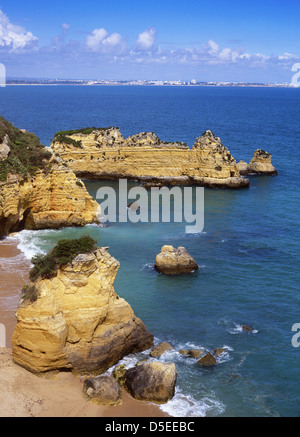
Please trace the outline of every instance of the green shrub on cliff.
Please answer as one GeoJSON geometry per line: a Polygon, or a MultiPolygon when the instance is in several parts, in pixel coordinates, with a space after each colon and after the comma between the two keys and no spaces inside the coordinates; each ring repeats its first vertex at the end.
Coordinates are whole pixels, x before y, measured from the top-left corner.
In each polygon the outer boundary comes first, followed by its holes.
{"type": "Polygon", "coordinates": [[[2,117],[0,115],[0,145],[8,135],[8,146],[10,150],[6,159],[0,161],[0,181],[5,181],[9,173],[16,174],[25,177],[29,175],[33,175],[38,169],[48,169],[50,165],[49,161],[52,156],[51,152],[47,151],[35,134],[27,132],[24,132],[14,126],[2,117]]]}
{"type": "Polygon", "coordinates": [[[93,132],[94,131],[108,131],[111,129],[113,129],[113,127],[101,128],[91,127],[87,127],[89,128],[83,128],[75,130],[72,130],[60,131],[55,134],[55,140],[57,140],[57,137],[62,136],[68,136],[76,134],[82,134],[87,135],[93,132]]]}
{"type": "Polygon", "coordinates": [[[23,299],[27,299],[32,303],[36,301],[38,297],[38,293],[39,294],[37,289],[35,286],[31,286],[27,285],[23,287],[22,292],[22,297],[23,299]]]}
{"type": "Polygon", "coordinates": [[[50,279],[56,276],[58,267],[68,264],[79,254],[83,254],[91,252],[94,250],[96,242],[89,235],[78,239],[70,240],[68,239],[60,240],[54,248],[46,255],[37,255],[33,257],[32,262],[34,265],[30,272],[30,277],[31,281],[36,281],[39,277],[43,279],[50,279]]]}

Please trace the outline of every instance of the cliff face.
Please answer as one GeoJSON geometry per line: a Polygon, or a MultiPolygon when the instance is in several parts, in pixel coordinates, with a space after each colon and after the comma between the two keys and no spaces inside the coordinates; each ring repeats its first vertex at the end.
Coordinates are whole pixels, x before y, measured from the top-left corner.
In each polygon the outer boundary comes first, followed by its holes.
{"type": "Polygon", "coordinates": [[[125,355],[153,347],[153,336],[149,333],[141,320],[135,317],[133,310],[125,300],[116,295],[113,285],[120,263],[108,253],[106,248],[96,248],[93,252],[85,254],[79,254],[71,263],[59,268],[55,277],[51,279],[38,279],[29,285],[35,287],[37,299],[32,303],[26,299],[21,299],[17,312],[17,325],[12,338],[13,358],[16,363],[34,372],[43,372],[56,369],[70,368],[77,373],[86,374],[93,373],[100,374],[116,363],[125,355]]]}
{"type": "Polygon", "coordinates": [[[83,183],[77,179],[74,173],[65,166],[59,159],[55,159],[49,149],[43,146],[36,135],[17,128],[0,116],[0,236],[26,228],[29,229],[58,228],[62,226],[80,226],[88,223],[97,222],[98,205],[87,192],[83,183]]]}
{"type": "Polygon", "coordinates": [[[250,185],[248,179],[241,177],[234,159],[226,147],[222,145],[221,140],[213,135],[212,131],[206,131],[201,137],[197,138],[194,147],[190,150],[186,144],[178,142],[169,143],[161,141],[154,133],[141,133],[124,139],[118,128],[108,128],[106,129],[87,129],[79,131],[71,131],[56,134],[52,142],[51,147],[55,154],[59,155],[78,176],[99,179],[129,178],[149,182],[157,182],[175,184],[198,184],[204,186],[213,186],[237,188],[250,185]]]}
{"type": "Polygon", "coordinates": [[[73,172],[61,165],[52,165],[51,170],[46,172],[42,170],[38,171],[34,176],[23,178],[16,175],[9,175],[5,182],[0,182],[0,235],[6,235],[9,233],[24,229],[33,229],[58,228],[68,226],[84,226],[85,224],[98,222],[97,215],[99,212],[99,205],[88,193],[83,183],[79,181],[73,172]]]}

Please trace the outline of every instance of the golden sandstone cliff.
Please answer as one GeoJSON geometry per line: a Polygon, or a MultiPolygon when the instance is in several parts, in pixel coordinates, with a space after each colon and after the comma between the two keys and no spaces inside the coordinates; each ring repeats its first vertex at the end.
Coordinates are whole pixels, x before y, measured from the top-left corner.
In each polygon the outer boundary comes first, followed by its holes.
{"type": "Polygon", "coordinates": [[[171,143],[162,141],[153,133],[141,133],[125,139],[118,128],[111,127],[98,129],[94,128],[72,131],[58,132],[53,139],[51,147],[55,155],[59,156],[77,176],[99,179],[110,179],[125,178],[139,180],[144,183],[181,184],[197,184],[203,186],[237,188],[249,186],[249,180],[241,176],[235,160],[219,138],[214,136],[212,132],[208,130],[201,137],[197,138],[192,149],[183,143],[175,142],[171,143]]]}
{"type": "Polygon", "coordinates": [[[0,236],[24,229],[34,229],[57,228],[67,226],[82,226],[89,223],[98,222],[99,205],[88,193],[84,185],[67,166],[58,159],[55,159],[48,149],[41,145],[38,138],[33,134],[16,128],[0,116],[0,236]]]}
{"type": "Polygon", "coordinates": [[[153,336],[149,333],[141,320],[136,317],[130,305],[115,293],[113,285],[120,263],[108,253],[107,248],[99,248],[95,247],[92,251],[76,255],[71,262],[57,267],[56,275],[48,279],[41,276],[32,281],[25,289],[17,311],[17,325],[12,338],[13,358],[16,363],[33,372],[40,373],[52,370],[71,369],[74,373],[87,374],[100,374],[116,363],[125,355],[148,349],[153,346],[153,336]]]}

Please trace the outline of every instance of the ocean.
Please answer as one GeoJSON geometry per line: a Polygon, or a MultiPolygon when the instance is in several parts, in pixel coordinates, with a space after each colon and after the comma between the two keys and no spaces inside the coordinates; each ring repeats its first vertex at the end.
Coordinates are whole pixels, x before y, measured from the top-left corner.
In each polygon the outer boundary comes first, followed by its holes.
{"type": "MultiPolygon", "coordinates": [[[[109,252],[120,261],[120,268],[114,285],[116,292],[127,300],[155,337],[155,342],[169,341],[175,349],[166,353],[159,360],[175,362],[178,372],[178,378],[175,397],[161,409],[176,417],[213,416],[240,417],[279,416],[300,417],[300,349],[292,345],[293,325],[300,322],[300,264],[299,247],[300,185],[297,177],[300,163],[300,89],[220,87],[42,86],[9,86],[0,90],[0,114],[18,127],[36,133],[47,147],[57,131],[94,126],[99,127],[118,126],[125,137],[144,131],[155,132],[163,141],[182,141],[192,147],[196,138],[209,129],[218,136],[236,159],[249,162],[255,149],[261,148],[272,154],[272,162],[278,171],[278,176],[250,176],[250,188],[240,190],[204,189],[205,224],[202,233],[190,234],[185,232],[185,223],[112,223],[106,229],[95,225],[57,230],[23,231],[13,238],[29,260],[35,253],[48,251],[61,238],[76,238],[89,233],[101,246],[109,246],[109,252]],[[156,256],[164,244],[185,247],[198,263],[199,271],[189,276],[169,277],[157,273],[153,267],[156,256]],[[227,348],[214,368],[204,369],[198,367],[195,359],[181,356],[178,350],[197,348],[210,351],[221,347],[227,348]],[[242,331],[243,323],[252,326],[253,332],[242,331]]],[[[89,192],[95,197],[98,187],[106,185],[117,188],[117,182],[84,181],[89,192]]],[[[147,354],[126,357],[123,361],[129,368],[147,354]]],[[[16,301],[0,297],[0,306],[16,301]]]]}

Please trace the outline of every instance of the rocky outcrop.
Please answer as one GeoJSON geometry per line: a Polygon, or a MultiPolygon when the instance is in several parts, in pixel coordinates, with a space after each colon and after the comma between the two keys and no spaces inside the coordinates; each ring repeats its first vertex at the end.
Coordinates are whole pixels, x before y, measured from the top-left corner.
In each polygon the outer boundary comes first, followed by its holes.
{"type": "Polygon", "coordinates": [[[278,173],[275,167],[272,165],[271,160],[272,155],[265,151],[261,149],[257,149],[254,153],[254,155],[250,162],[248,166],[248,173],[260,174],[271,175],[275,175],[278,173]]]}
{"type": "Polygon", "coordinates": [[[33,372],[39,373],[58,369],[70,369],[75,373],[88,374],[92,371],[94,375],[101,374],[126,355],[153,347],[153,336],[149,333],[141,320],[136,317],[130,305],[115,293],[113,285],[120,263],[108,253],[107,248],[97,248],[92,252],[78,255],[70,263],[58,267],[56,276],[50,279],[39,278],[30,286],[36,289],[36,300],[21,299],[17,312],[17,325],[12,337],[13,358],[16,363],[33,372]]]}
{"type": "Polygon", "coordinates": [[[166,342],[162,342],[164,343],[161,343],[153,349],[150,353],[150,357],[156,358],[159,357],[165,352],[173,349],[173,347],[170,343],[166,342]]]}
{"type": "Polygon", "coordinates": [[[278,173],[276,169],[271,162],[272,155],[265,151],[261,149],[257,149],[254,153],[254,155],[249,164],[241,160],[237,165],[239,171],[241,175],[255,174],[268,175],[277,175],[278,173]]]}
{"type": "Polygon", "coordinates": [[[25,229],[37,230],[40,229],[57,229],[61,227],[76,226],[82,226],[92,223],[99,223],[100,208],[98,204],[88,193],[83,183],[79,181],[73,172],[63,167],[56,166],[47,174],[42,171],[38,172],[34,177],[23,180],[15,176],[9,176],[5,183],[0,183],[0,235],[6,235],[9,233],[25,229]]]}
{"type": "Polygon", "coordinates": [[[121,389],[117,381],[113,377],[107,376],[99,376],[94,378],[92,377],[85,379],[83,383],[83,394],[86,399],[96,404],[108,406],[113,406],[122,404],[121,389]]]}
{"type": "Polygon", "coordinates": [[[248,170],[248,164],[244,161],[241,160],[241,161],[237,163],[237,167],[239,171],[240,174],[243,175],[248,175],[249,171],[248,170]]]}
{"type": "Polygon", "coordinates": [[[216,365],[217,364],[217,360],[216,359],[212,354],[208,352],[208,353],[201,357],[199,361],[196,364],[200,367],[212,367],[216,365]]]}
{"type": "Polygon", "coordinates": [[[126,373],[126,378],[125,387],[133,397],[139,400],[152,402],[162,404],[167,402],[172,399],[175,393],[175,388],[177,377],[177,371],[174,363],[146,362],[128,370],[126,373]]]}
{"type": "Polygon", "coordinates": [[[80,177],[86,177],[98,179],[116,179],[123,178],[139,180],[146,184],[161,184],[165,185],[186,184],[196,184],[204,186],[238,188],[249,186],[249,180],[240,176],[235,160],[219,138],[214,136],[211,131],[206,131],[201,137],[197,138],[192,150],[183,142],[165,142],[160,140],[155,133],[144,132],[125,139],[118,128],[110,128],[104,129],[84,129],[77,131],[58,132],[52,141],[51,148],[56,155],[61,157],[74,172],[80,177]]]}
{"type": "Polygon", "coordinates": [[[61,227],[76,226],[83,226],[90,223],[99,223],[98,218],[100,214],[100,208],[98,203],[90,196],[82,182],[78,180],[74,173],[66,167],[59,165],[54,165],[50,172],[38,171],[35,176],[24,179],[15,175],[9,175],[5,182],[0,182],[0,235],[6,235],[9,233],[25,229],[30,229],[34,230],[51,228],[56,229],[61,227]]]}
{"type": "Polygon", "coordinates": [[[166,245],[161,248],[161,252],[156,256],[156,262],[155,267],[159,272],[164,274],[171,275],[189,274],[199,269],[196,262],[193,258],[187,251],[184,247],[180,247],[176,248],[170,245],[166,245]]]}
{"type": "Polygon", "coordinates": [[[36,135],[17,128],[0,116],[0,236],[24,229],[34,229],[57,228],[69,226],[82,226],[89,223],[97,223],[100,210],[98,203],[89,195],[84,185],[66,165],[58,158],[54,158],[49,149],[43,146],[36,135]]]}
{"type": "Polygon", "coordinates": [[[2,143],[0,143],[0,160],[5,160],[8,156],[10,152],[9,141],[9,136],[6,134],[3,139],[2,143]]]}

